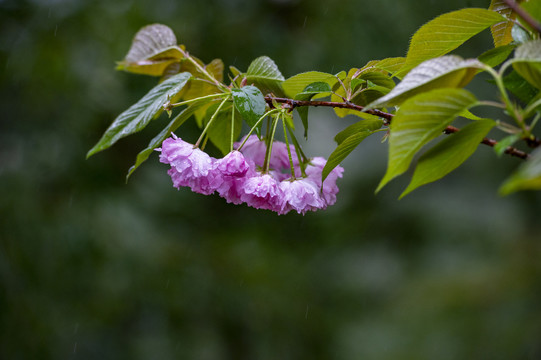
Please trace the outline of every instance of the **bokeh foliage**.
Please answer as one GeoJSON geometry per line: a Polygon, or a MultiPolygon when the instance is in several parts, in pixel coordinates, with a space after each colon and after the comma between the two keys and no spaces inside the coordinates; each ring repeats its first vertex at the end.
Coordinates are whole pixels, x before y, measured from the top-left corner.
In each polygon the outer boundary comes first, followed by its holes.
{"type": "MultiPolygon", "coordinates": [[[[114,72],[114,62],[123,57],[137,29],[154,22],[168,24],[196,55],[207,62],[216,57],[245,70],[253,58],[269,54],[287,76],[310,69],[329,72],[361,65],[371,59],[405,55],[410,35],[422,24],[443,12],[467,6],[487,7],[488,1],[281,1],[216,0],[212,1],[166,1],[0,0],[0,107],[0,358],[205,359],[367,359],[438,358],[535,359],[541,356],[541,250],[540,195],[528,192],[499,199],[493,193],[518,161],[509,157],[496,160],[490,148],[479,152],[457,173],[400,201],[395,200],[404,183],[390,184],[386,193],[372,194],[385,168],[385,150],[374,141],[364,144],[348,158],[337,205],[326,212],[278,217],[270,213],[226,204],[221,199],[175,190],[155,155],[125,186],[124,177],[141,145],[151,140],[144,134],[120,141],[115,149],[86,161],[85,154],[116,115],[153,87],[156,80],[114,72]]],[[[329,156],[333,136],[351,123],[319,110],[319,118],[311,124],[312,155],[329,156]]],[[[189,126],[182,129],[186,137],[196,140],[199,130],[189,126]]],[[[478,54],[482,41],[470,45],[478,54]]],[[[464,47],[465,57],[474,51],[464,47]]]]}

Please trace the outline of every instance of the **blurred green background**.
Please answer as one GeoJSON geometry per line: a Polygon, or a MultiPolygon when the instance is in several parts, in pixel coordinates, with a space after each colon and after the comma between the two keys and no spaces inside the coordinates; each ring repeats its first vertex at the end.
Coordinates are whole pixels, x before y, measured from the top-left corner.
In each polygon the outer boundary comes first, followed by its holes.
{"type": "MultiPolygon", "coordinates": [[[[285,216],[227,204],[217,196],[204,196],[173,188],[165,167],[154,155],[125,185],[124,177],[138,152],[158,130],[157,125],[122,141],[112,148],[85,161],[85,154],[113,119],[152,87],[157,79],[115,72],[114,62],[123,58],[138,28],[157,21],[171,27],[190,52],[207,62],[216,57],[243,70],[256,56],[267,55],[274,59],[286,77],[308,70],[334,72],[364,65],[368,60],[405,54],[411,34],[425,22],[442,13],[467,6],[488,7],[488,0],[442,2],[435,0],[325,0],[196,0],[0,0],[0,359],[537,359],[541,358],[541,195],[529,191],[500,199],[496,189],[520,161],[509,157],[498,158],[484,146],[460,169],[443,180],[420,189],[400,201],[396,200],[409,179],[397,179],[376,196],[373,192],[386,167],[386,147],[375,137],[366,141],[344,163],[345,173],[336,205],[323,212],[285,216]]],[[[328,157],[333,148],[332,137],[355,119],[340,119],[327,109],[313,110],[308,154],[328,157]]],[[[491,46],[487,31],[459,50],[464,55],[477,55],[491,46]]],[[[189,141],[198,137],[196,126],[188,124],[176,132],[189,141]]],[[[479,81],[474,85],[481,91],[491,88],[479,81]]]]}

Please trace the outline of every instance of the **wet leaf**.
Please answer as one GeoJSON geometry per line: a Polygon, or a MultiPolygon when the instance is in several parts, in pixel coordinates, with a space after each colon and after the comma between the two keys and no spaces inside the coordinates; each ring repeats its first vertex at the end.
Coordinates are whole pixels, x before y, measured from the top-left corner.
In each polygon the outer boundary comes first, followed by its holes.
{"type": "Polygon", "coordinates": [[[146,148],[137,155],[135,164],[130,168],[128,173],[126,177],[127,182],[129,178],[141,164],[147,160],[150,155],[154,152],[154,149],[158,148],[165,139],[169,137],[172,133],[194,114],[203,104],[201,103],[196,103],[182,110],[178,115],[174,117],[168,125],[157,135],[150,141],[146,148]]]}
{"type": "Polygon", "coordinates": [[[235,107],[250,127],[253,127],[265,112],[266,107],[266,103],[262,93],[256,86],[246,86],[239,89],[232,88],[233,99],[235,107]]]}
{"type": "Polygon", "coordinates": [[[162,76],[165,69],[169,67],[172,63],[179,62],[183,57],[181,49],[177,44],[176,38],[172,30],[167,26],[160,24],[152,24],[144,27],[138,31],[133,40],[129,51],[124,60],[117,64],[117,69],[135,73],[156,76],[162,76]]]}
{"type": "Polygon", "coordinates": [[[119,115],[105,132],[102,137],[98,142],[87,154],[87,158],[100,151],[107,149],[119,140],[124,137],[139,131],[146,127],[153,118],[163,110],[163,105],[179,93],[191,77],[190,73],[182,73],[174,76],[157,85],[135,104],[119,115]]]}
{"type": "Polygon", "coordinates": [[[409,99],[402,104],[391,123],[389,141],[389,154],[387,170],[376,191],[377,192],[391,180],[407,170],[415,154],[427,143],[440,135],[445,128],[458,116],[464,111],[477,103],[476,98],[469,92],[463,89],[445,88],[423,93],[409,99]]]}
{"type": "Polygon", "coordinates": [[[495,121],[488,119],[484,119],[469,124],[456,133],[449,135],[421,156],[418,162],[412,179],[409,185],[399,198],[401,198],[417,188],[421,186],[437,180],[443,177],[458,167],[472,155],[480,144],[482,140],[495,125],[495,121]]]}
{"type": "Polygon", "coordinates": [[[285,80],[274,61],[265,55],[261,57],[257,58],[250,64],[246,73],[245,74],[248,86],[252,84],[260,89],[262,93],[273,93],[278,96],[284,95],[281,83],[285,80]]]}
{"type": "Polygon", "coordinates": [[[469,59],[465,60],[458,56],[452,55],[448,55],[429,60],[424,62],[408,73],[400,83],[390,92],[367,106],[370,108],[401,104],[405,100],[419,93],[426,92],[433,89],[442,88],[459,88],[468,84],[479,69],[483,69],[483,64],[476,59],[469,59]]]}

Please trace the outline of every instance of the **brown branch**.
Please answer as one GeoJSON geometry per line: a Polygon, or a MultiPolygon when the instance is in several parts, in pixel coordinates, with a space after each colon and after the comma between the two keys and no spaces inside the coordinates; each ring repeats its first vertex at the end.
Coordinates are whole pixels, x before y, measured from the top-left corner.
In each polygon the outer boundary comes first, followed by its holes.
{"type": "Polygon", "coordinates": [[[521,8],[515,0],[502,0],[519,16],[531,27],[539,33],[541,34],[541,24],[522,8],[521,8]]]}
{"type": "Polygon", "coordinates": [[[272,97],[267,95],[265,99],[269,106],[272,106],[273,101],[284,104],[287,104],[291,110],[297,107],[311,106],[316,107],[322,107],[343,108],[363,112],[380,117],[385,119],[385,125],[389,125],[391,120],[394,115],[389,113],[374,109],[366,109],[362,106],[354,104],[350,102],[343,102],[321,101],[311,101],[297,100],[286,98],[282,98],[272,97]]]}
{"type": "MultiPolygon", "coordinates": [[[[527,153],[510,146],[508,146],[504,152],[505,153],[525,160],[529,158],[531,156],[527,153]]],[[[499,143],[495,140],[490,138],[485,137],[481,142],[483,144],[493,147],[499,143]]],[[[444,133],[449,134],[455,133],[459,131],[460,131],[460,129],[453,126],[448,126],[444,131],[444,133]]]]}
{"type": "Polygon", "coordinates": [[[531,137],[529,138],[525,138],[524,140],[529,147],[532,148],[536,148],[541,146],[541,140],[535,137],[531,137]]]}
{"type": "MultiPolygon", "coordinates": [[[[268,105],[272,107],[274,102],[284,104],[292,111],[295,107],[305,107],[303,106],[342,108],[354,110],[377,116],[385,119],[384,125],[390,125],[391,121],[394,116],[394,114],[387,113],[376,109],[366,109],[362,106],[348,102],[316,101],[297,100],[286,98],[280,98],[267,95],[265,99],[268,105]]],[[[510,146],[509,145],[503,153],[526,160],[531,156],[527,153],[510,146]]],[[[493,147],[499,142],[493,139],[485,137],[480,143],[493,147]]],[[[453,126],[448,126],[444,131],[445,134],[451,134],[460,131],[460,129],[453,126]]]]}

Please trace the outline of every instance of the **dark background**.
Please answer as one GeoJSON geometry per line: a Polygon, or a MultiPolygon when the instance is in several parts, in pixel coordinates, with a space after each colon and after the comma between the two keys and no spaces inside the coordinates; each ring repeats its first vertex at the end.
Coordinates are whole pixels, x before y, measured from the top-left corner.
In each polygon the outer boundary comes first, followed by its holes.
{"type": "MultiPolygon", "coordinates": [[[[156,79],[114,71],[114,62],[123,58],[138,28],[157,21],[171,27],[190,52],[208,62],[216,56],[244,71],[256,56],[267,55],[274,59],[286,77],[308,70],[334,72],[364,65],[369,60],[406,54],[409,38],[418,27],[439,14],[467,6],[488,7],[488,1],[385,0],[301,1],[208,0],[190,1],[156,0],[0,0],[0,359],[541,359],[541,197],[532,191],[498,198],[497,188],[521,160],[508,157],[497,158],[489,147],[482,147],[466,164],[443,180],[420,189],[398,202],[410,174],[392,182],[378,196],[373,193],[385,170],[387,145],[375,136],[361,145],[346,161],[337,204],[324,212],[284,216],[228,204],[217,196],[204,196],[173,188],[164,167],[155,155],[137,171],[126,186],[123,178],[138,152],[159,129],[158,123],[86,161],[85,154],[113,119],[155,85],[156,79]]],[[[330,110],[313,111],[308,153],[327,157],[333,149],[332,136],[355,119],[338,119],[330,110]]],[[[464,56],[474,56],[491,47],[487,31],[459,50],[464,56]]],[[[480,80],[471,85],[486,98],[494,97],[492,88],[480,80]]],[[[199,134],[193,124],[176,132],[192,142],[199,134]]]]}

